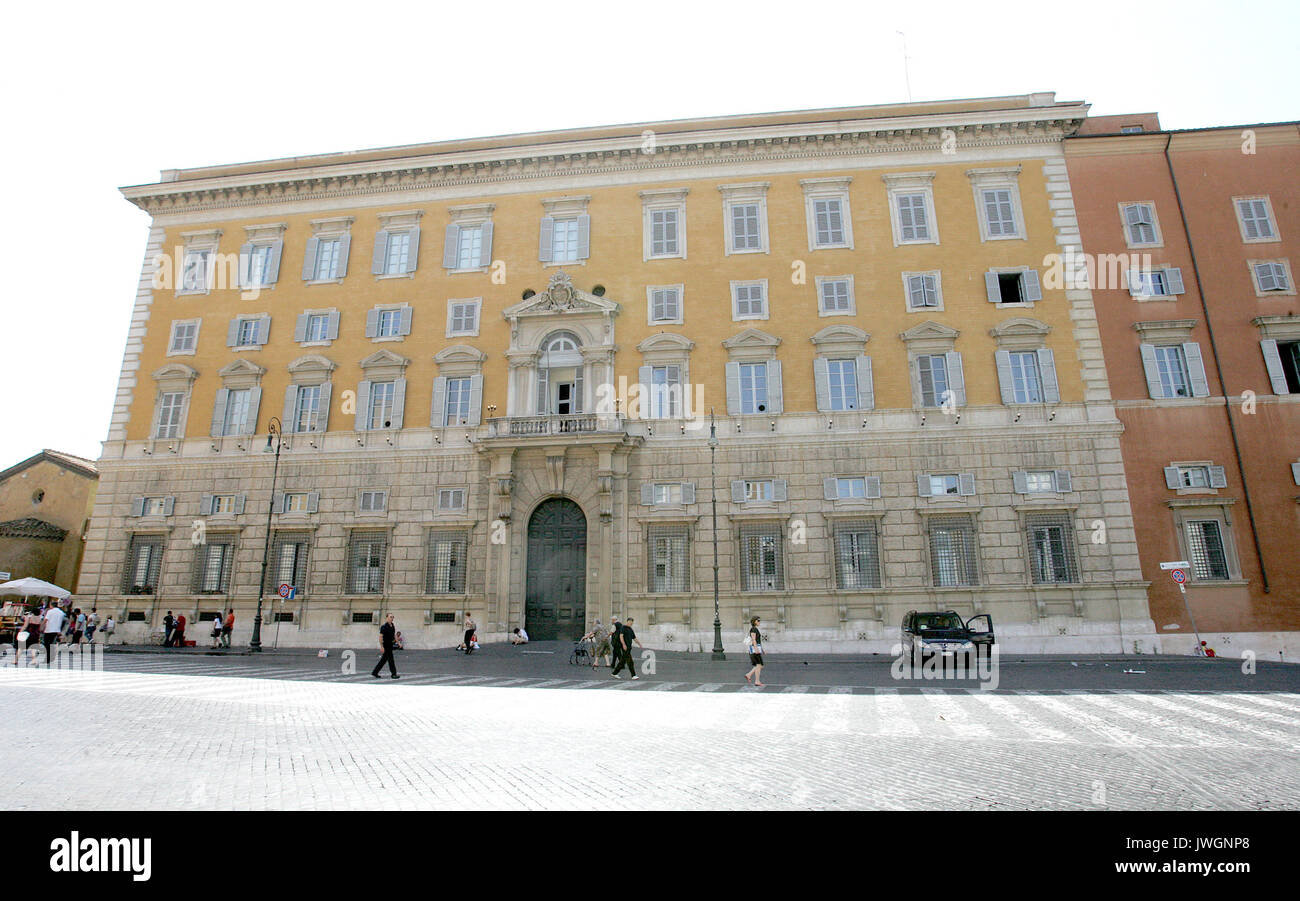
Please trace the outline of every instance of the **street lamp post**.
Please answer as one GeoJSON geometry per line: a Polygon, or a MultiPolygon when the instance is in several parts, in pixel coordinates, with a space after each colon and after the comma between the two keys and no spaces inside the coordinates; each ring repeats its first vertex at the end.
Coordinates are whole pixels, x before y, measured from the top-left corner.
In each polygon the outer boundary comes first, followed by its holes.
{"type": "Polygon", "coordinates": [[[268,434],[265,452],[272,451],[272,439],[274,438],[275,461],[268,505],[267,522],[256,615],[254,619],[253,632],[249,647],[251,652],[261,652],[262,648],[261,639],[262,609],[269,557],[272,517],[274,509],[275,487],[278,474],[278,465],[282,444],[282,424],[280,418],[272,417],[268,425],[268,434]]]}
{"type": "Polygon", "coordinates": [[[712,534],[713,552],[713,595],[715,612],[714,625],[714,643],[712,651],[712,661],[721,662],[726,660],[721,634],[719,595],[719,575],[716,488],[716,452],[718,445],[713,408],[710,412],[710,436],[708,442],[710,451],[711,473],[712,534]]]}

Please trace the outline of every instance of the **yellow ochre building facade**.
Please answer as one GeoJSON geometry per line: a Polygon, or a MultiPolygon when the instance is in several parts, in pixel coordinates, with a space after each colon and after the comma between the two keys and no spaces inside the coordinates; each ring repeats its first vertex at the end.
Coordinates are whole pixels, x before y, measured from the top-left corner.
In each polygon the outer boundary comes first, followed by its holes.
{"type": "Polygon", "coordinates": [[[153,217],[79,587],[119,614],[127,640],[143,638],[168,610],[201,620],[234,606],[240,628],[252,624],[270,512],[265,641],[318,646],[364,644],[389,611],[412,647],[455,644],[468,611],[488,641],[522,625],[535,637],[576,638],[598,618],[634,615],[647,645],[683,649],[712,645],[714,536],[710,505],[715,470],[721,621],[730,638],[761,614],[775,649],[887,652],[908,609],[989,613],[1005,649],[1139,651],[1155,647],[1090,291],[1063,287],[1054,256],[1081,248],[1061,142],[1083,122],[1087,106],[1034,95],[720,118],[481,139],[180,171],[123,193],[153,217]],[[278,466],[266,447],[273,417],[283,440],[278,466]],[[710,412],[716,421],[716,470],[710,468],[710,412]]]}

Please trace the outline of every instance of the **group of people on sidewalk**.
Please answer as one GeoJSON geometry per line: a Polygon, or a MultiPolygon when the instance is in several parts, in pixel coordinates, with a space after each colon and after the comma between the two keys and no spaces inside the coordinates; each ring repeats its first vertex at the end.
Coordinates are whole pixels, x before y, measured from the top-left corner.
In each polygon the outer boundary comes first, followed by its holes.
{"type": "Polygon", "coordinates": [[[621,622],[619,616],[613,616],[608,630],[598,618],[591,631],[582,637],[584,641],[592,641],[595,646],[591,667],[605,665],[606,658],[612,658],[612,676],[618,680],[621,669],[627,668],[632,680],[638,680],[631,651],[631,644],[635,643],[638,648],[644,648],[633,630],[634,617],[628,617],[626,623],[621,622]]]}
{"type": "MultiPolygon", "coordinates": [[[[183,613],[174,617],[172,611],[168,610],[163,620],[164,630],[164,647],[186,647],[186,634],[187,620],[183,613]]],[[[219,613],[214,616],[211,635],[213,642],[212,648],[230,648],[235,619],[233,608],[230,608],[223,618],[219,613]]]]}
{"type": "Polygon", "coordinates": [[[111,614],[102,624],[96,606],[87,614],[78,607],[73,607],[70,599],[61,602],[52,600],[39,607],[32,608],[23,616],[16,635],[15,644],[25,650],[36,644],[44,644],[48,665],[52,660],[54,646],[58,644],[80,645],[84,641],[93,645],[96,633],[100,633],[105,641],[115,630],[116,624],[111,614]]]}
{"type": "MultiPolygon", "coordinates": [[[[592,641],[596,647],[591,667],[612,665],[611,675],[616,679],[621,679],[620,673],[625,667],[633,680],[638,680],[632,654],[632,644],[644,649],[633,628],[634,618],[629,616],[624,623],[615,615],[608,630],[598,618],[592,630],[582,637],[583,641],[592,641]],[[612,664],[605,664],[606,658],[612,658],[612,664]]],[[[762,648],[761,619],[756,616],[750,619],[751,625],[746,640],[751,668],[743,677],[749,683],[762,688],[761,673],[764,665],[762,648]]],[[[400,633],[396,632],[393,614],[389,614],[380,629],[380,644],[383,654],[372,671],[373,678],[379,678],[381,669],[387,664],[392,679],[399,679],[393,655],[400,633]]],[[[476,631],[477,626],[471,614],[466,613],[463,643],[456,648],[469,654],[478,647],[476,631]]],[[[528,642],[527,632],[517,627],[511,634],[512,645],[528,642]]],[[[233,626],[233,611],[229,619],[233,626]]]]}

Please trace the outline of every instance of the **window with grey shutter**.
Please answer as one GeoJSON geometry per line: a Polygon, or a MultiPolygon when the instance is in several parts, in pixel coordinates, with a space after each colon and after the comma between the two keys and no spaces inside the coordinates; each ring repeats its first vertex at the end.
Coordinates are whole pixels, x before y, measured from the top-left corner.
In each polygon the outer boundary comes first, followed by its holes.
{"type": "Polygon", "coordinates": [[[1187,342],[1182,345],[1191,389],[1191,396],[1196,397],[1209,396],[1208,382],[1199,344],[1195,342],[1187,342]]]}
{"type": "Polygon", "coordinates": [[[768,360],[767,365],[767,384],[768,406],[766,411],[759,411],[774,414],[783,413],[783,392],[782,365],[779,360],[768,360]]]}
{"type": "Polygon", "coordinates": [[[1068,514],[1061,513],[1032,514],[1026,517],[1026,535],[1031,581],[1036,584],[1076,583],[1080,581],[1072,523],[1068,514]]]}
{"type": "Polygon", "coordinates": [[[549,216],[545,216],[541,219],[539,239],[539,261],[548,263],[553,261],[553,254],[555,219],[549,216]]]}
{"type": "Polygon", "coordinates": [[[1207,467],[1209,479],[1209,487],[1216,489],[1222,489],[1227,487],[1226,474],[1224,466],[1211,465],[1207,467]]]}
{"type": "Polygon", "coordinates": [[[944,354],[948,380],[954,403],[959,407],[964,406],[966,402],[964,378],[964,372],[961,353],[953,351],[944,354]]]}
{"type": "MultiPolygon", "coordinates": [[[[1283,346],[1275,339],[1264,339],[1260,343],[1270,384],[1275,395],[1284,395],[1292,393],[1288,381],[1282,353],[1283,346]]],[[[1296,361],[1300,361],[1300,353],[1295,352],[1298,345],[1289,343],[1285,346],[1293,368],[1296,368],[1296,361]]]]}
{"type": "Polygon", "coordinates": [[[1294,462],[1290,464],[1293,478],[1293,481],[1300,487],[1300,462],[1294,462]]]}
{"type": "Polygon", "coordinates": [[[1181,471],[1179,467],[1175,466],[1163,467],[1167,488],[1176,490],[1182,487],[1181,478],[1181,471]]]}
{"type": "Polygon", "coordinates": [[[307,240],[306,245],[302,273],[302,279],[305,281],[314,281],[316,278],[316,266],[320,243],[320,239],[316,237],[312,237],[307,240]]]}
{"type": "Polygon", "coordinates": [[[841,520],[834,523],[834,540],[836,571],[836,587],[841,590],[855,590],[881,588],[878,523],[873,520],[841,520]]]}
{"type": "Polygon", "coordinates": [[[468,542],[468,532],[460,530],[432,530],[428,534],[425,589],[427,593],[435,595],[454,594],[464,594],[466,590],[466,577],[468,542]]]}
{"type": "Polygon", "coordinates": [[[650,525],[647,529],[647,592],[652,593],[682,593],[690,590],[689,528],[684,524],[650,525]]]}

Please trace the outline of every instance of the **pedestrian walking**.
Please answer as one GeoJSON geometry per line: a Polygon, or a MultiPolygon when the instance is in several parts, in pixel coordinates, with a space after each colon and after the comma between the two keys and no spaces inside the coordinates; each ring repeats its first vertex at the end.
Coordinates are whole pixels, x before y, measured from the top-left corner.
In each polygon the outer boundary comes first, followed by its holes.
{"type": "Polygon", "coordinates": [[[221,646],[221,639],[223,627],[223,621],[221,616],[218,612],[214,617],[212,625],[211,637],[213,642],[212,646],[214,649],[221,646]]]}
{"type": "Polygon", "coordinates": [[[232,636],[235,620],[233,608],[229,608],[225,620],[222,626],[221,642],[222,646],[228,649],[231,647],[232,636]]]}
{"type": "Polygon", "coordinates": [[[175,620],[170,609],[163,620],[165,632],[164,647],[171,647],[175,624],[175,620]]]}
{"type": "Polygon", "coordinates": [[[51,605],[46,612],[42,624],[42,636],[47,658],[47,666],[52,666],[52,659],[53,655],[52,646],[58,639],[64,627],[66,615],[58,605],[51,605]]]}
{"type": "Polygon", "coordinates": [[[765,684],[761,682],[761,673],[764,663],[763,659],[762,640],[760,626],[761,618],[756,616],[751,618],[751,627],[747,635],[747,646],[752,669],[745,674],[745,680],[758,687],[764,687],[765,684]]]}
{"type": "Polygon", "coordinates": [[[74,619],[73,636],[72,643],[79,645],[84,635],[86,629],[87,617],[78,607],[73,614],[74,619]]]}
{"type": "Polygon", "coordinates": [[[472,653],[476,636],[476,624],[472,617],[472,613],[467,612],[464,623],[464,649],[467,656],[472,653]]]}
{"type": "Polygon", "coordinates": [[[109,614],[106,619],[105,624],[102,630],[103,640],[105,644],[108,644],[115,630],[115,621],[113,616],[109,614]]]}
{"type": "MultiPolygon", "coordinates": [[[[612,674],[616,678],[621,678],[618,674],[623,667],[627,668],[633,681],[640,679],[635,670],[631,647],[633,641],[639,648],[643,648],[632,627],[634,622],[633,618],[629,617],[626,623],[622,624],[618,631],[614,644],[615,661],[612,674]]],[[[615,618],[614,623],[620,622],[615,618]]]]}
{"type": "Polygon", "coordinates": [[[173,636],[174,647],[185,648],[185,637],[186,619],[184,615],[180,614],[176,618],[173,636]]]}
{"type": "Polygon", "coordinates": [[[592,641],[595,649],[591,666],[595,668],[599,665],[611,665],[603,662],[611,654],[610,631],[602,624],[601,619],[597,619],[591,631],[585,635],[582,639],[592,641]]]}
{"type": "Polygon", "coordinates": [[[98,628],[99,619],[98,621],[97,607],[94,607],[87,618],[86,633],[87,643],[94,644],[94,636],[98,628]]]}
{"type": "Polygon", "coordinates": [[[393,654],[396,638],[396,633],[393,614],[389,613],[386,621],[380,628],[381,647],[384,653],[372,671],[372,677],[380,678],[379,672],[386,661],[390,670],[391,678],[396,679],[400,678],[397,672],[393,654]]]}

